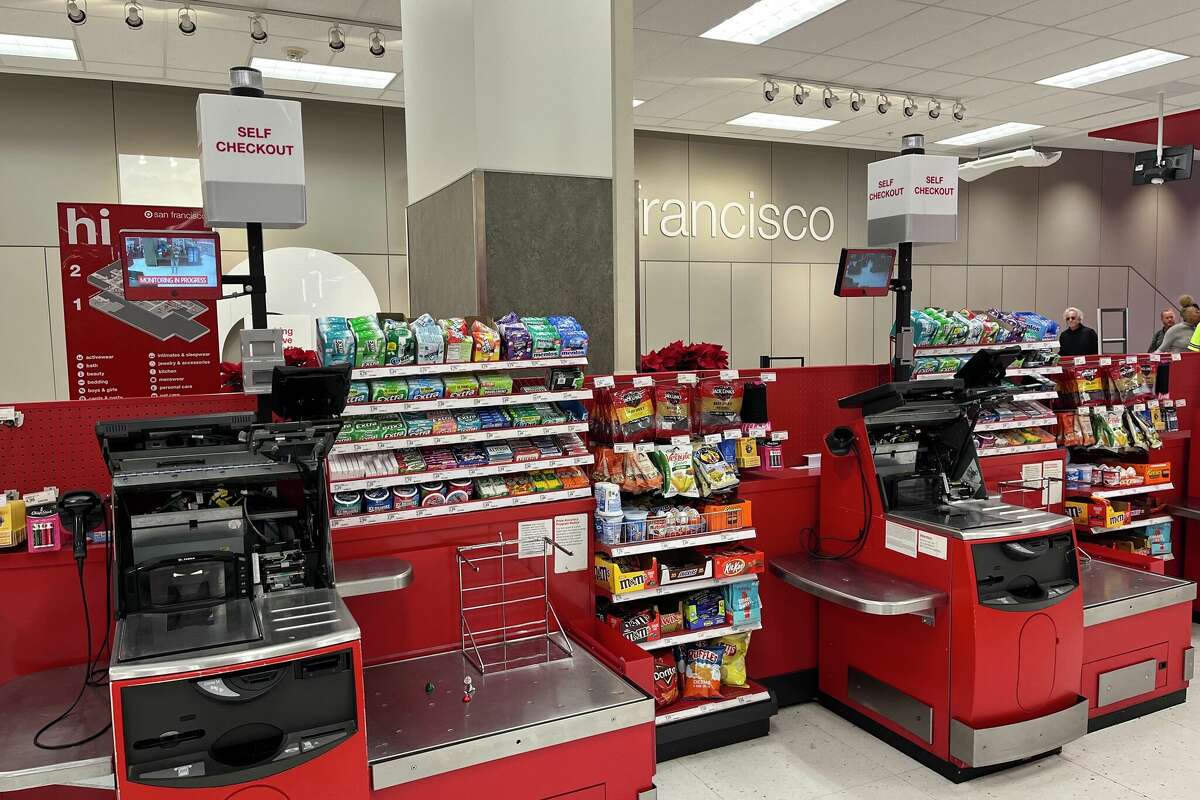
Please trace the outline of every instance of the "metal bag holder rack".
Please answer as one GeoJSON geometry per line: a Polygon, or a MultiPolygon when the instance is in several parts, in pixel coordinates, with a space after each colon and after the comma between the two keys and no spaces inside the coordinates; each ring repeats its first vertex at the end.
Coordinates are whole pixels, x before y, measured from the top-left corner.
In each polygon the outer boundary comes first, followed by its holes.
{"type": "Polygon", "coordinates": [[[483,675],[574,656],[574,650],[549,599],[549,558],[555,549],[569,556],[574,554],[549,538],[544,537],[542,556],[521,556],[519,539],[506,539],[501,532],[496,541],[456,547],[460,604],[461,650],[465,658],[483,675]],[[531,586],[535,592],[540,583],[541,594],[520,594],[531,586]],[[542,603],[541,611],[528,611],[531,604],[542,603]],[[480,585],[471,584],[478,576],[486,576],[480,585]],[[497,582],[490,582],[491,577],[498,573],[497,582]]]}

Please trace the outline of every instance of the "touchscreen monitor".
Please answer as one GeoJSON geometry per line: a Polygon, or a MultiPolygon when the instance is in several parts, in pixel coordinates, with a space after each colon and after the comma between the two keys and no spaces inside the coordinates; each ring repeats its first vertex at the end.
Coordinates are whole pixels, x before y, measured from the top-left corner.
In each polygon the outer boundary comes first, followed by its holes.
{"type": "Polygon", "coordinates": [[[210,231],[124,230],[119,233],[119,246],[122,258],[124,296],[130,300],[150,300],[163,299],[196,300],[221,298],[221,268],[219,234],[210,231]]]}
{"type": "Polygon", "coordinates": [[[835,295],[841,297],[886,296],[889,290],[889,284],[892,274],[895,256],[895,251],[891,249],[842,249],[834,291],[835,295]]]}

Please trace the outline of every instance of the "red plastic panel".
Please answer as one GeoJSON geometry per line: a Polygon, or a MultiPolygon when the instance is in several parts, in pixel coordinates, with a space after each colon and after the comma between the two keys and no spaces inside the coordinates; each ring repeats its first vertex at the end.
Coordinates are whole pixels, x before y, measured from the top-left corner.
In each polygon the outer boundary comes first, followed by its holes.
{"type": "Polygon", "coordinates": [[[1054,687],[1057,632],[1053,619],[1044,614],[1034,614],[1024,625],[1020,633],[1017,686],[1017,700],[1024,710],[1035,710],[1046,704],[1054,687]]]}

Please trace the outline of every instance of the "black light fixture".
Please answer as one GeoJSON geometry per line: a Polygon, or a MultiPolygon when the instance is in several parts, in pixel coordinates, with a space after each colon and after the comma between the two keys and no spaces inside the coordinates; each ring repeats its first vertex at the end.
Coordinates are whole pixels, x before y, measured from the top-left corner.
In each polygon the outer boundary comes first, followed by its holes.
{"type": "Polygon", "coordinates": [[[764,99],[768,102],[773,102],[779,94],[779,85],[773,80],[767,79],[763,84],[763,93],[764,99]]]}
{"type": "Polygon", "coordinates": [[[956,102],[953,107],[952,115],[956,121],[962,121],[965,117],[966,109],[964,104],[960,102],[956,102]]]}
{"type": "Polygon", "coordinates": [[[329,28],[328,37],[328,43],[329,47],[333,52],[338,53],[344,50],[346,46],[345,34],[339,23],[329,28]]]}
{"type": "Polygon", "coordinates": [[[125,4],[125,15],[124,20],[126,25],[131,29],[136,30],[141,29],[144,25],[144,12],[140,3],[132,1],[125,4]]]}
{"type": "Polygon", "coordinates": [[[83,25],[86,21],[87,17],[86,8],[86,0],[66,0],[67,17],[70,23],[77,25],[83,25]]]}
{"type": "Polygon", "coordinates": [[[855,112],[861,111],[863,103],[863,95],[857,90],[855,90],[850,93],[849,102],[850,108],[855,112]]]}
{"type": "Polygon", "coordinates": [[[250,19],[250,37],[255,44],[262,44],[268,41],[268,33],[265,19],[259,15],[253,15],[250,19]]]}
{"type": "Polygon", "coordinates": [[[369,36],[369,43],[368,50],[370,54],[377,58],[382,58],[385,54],[386,50],[381,32],[377,29],[374,29],[369,36]]]}
{"type": "Polygon", "coordinates": [[[832,109],[832,108],[839,98],[834,93],[830,87],[826,86],[823,91],[822,101],[825,108],[828,109],[832,109]]]}
{"type": "Polygon", "coordinates": [[[884,94],[877,95],[876,110],[881,115],[886,114],[890,108],[892,104],[889,97],[884,94]]]}
{"type": "Polygon", "coordinates": [[[935,99],[931,99],[928,104],[928,108],[927,112],[928,116],[931,120],[935,120],[940,117],[941,109],[940,101],[935,99]]]}
{"type": "Polygon", "coordinates": [[[179,9],[178,16],[178,27],[181,33],[186,36],[191,36],[195,34],[197,30],[197,25],[195,12],[188,6],[186,5],[179,9]]]}

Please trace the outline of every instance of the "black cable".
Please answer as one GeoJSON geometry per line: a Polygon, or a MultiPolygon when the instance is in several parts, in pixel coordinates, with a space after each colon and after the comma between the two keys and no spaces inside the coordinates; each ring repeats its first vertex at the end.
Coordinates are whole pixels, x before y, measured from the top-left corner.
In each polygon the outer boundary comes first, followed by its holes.
{"type": "Polygon", "coordinates": [[[873,515],[873,500],[869,491],[869,485],[866,477],[860,443],[856,440],[854,444],[854,453],[859,470],[863,501],[864,518],[862,527],[856,536],[852,538],[829,536],[821,537],[814,528],[806,528],[801,532],[808,537],[807,549],[810,557],[819,560],[843,560],[851,558],[859,554],[865,545],[871,519],[873,515]],[[849,547],[841,553],[832,554],[823,552],[821,545],[822,539],[850,543],[849,547]]]}

